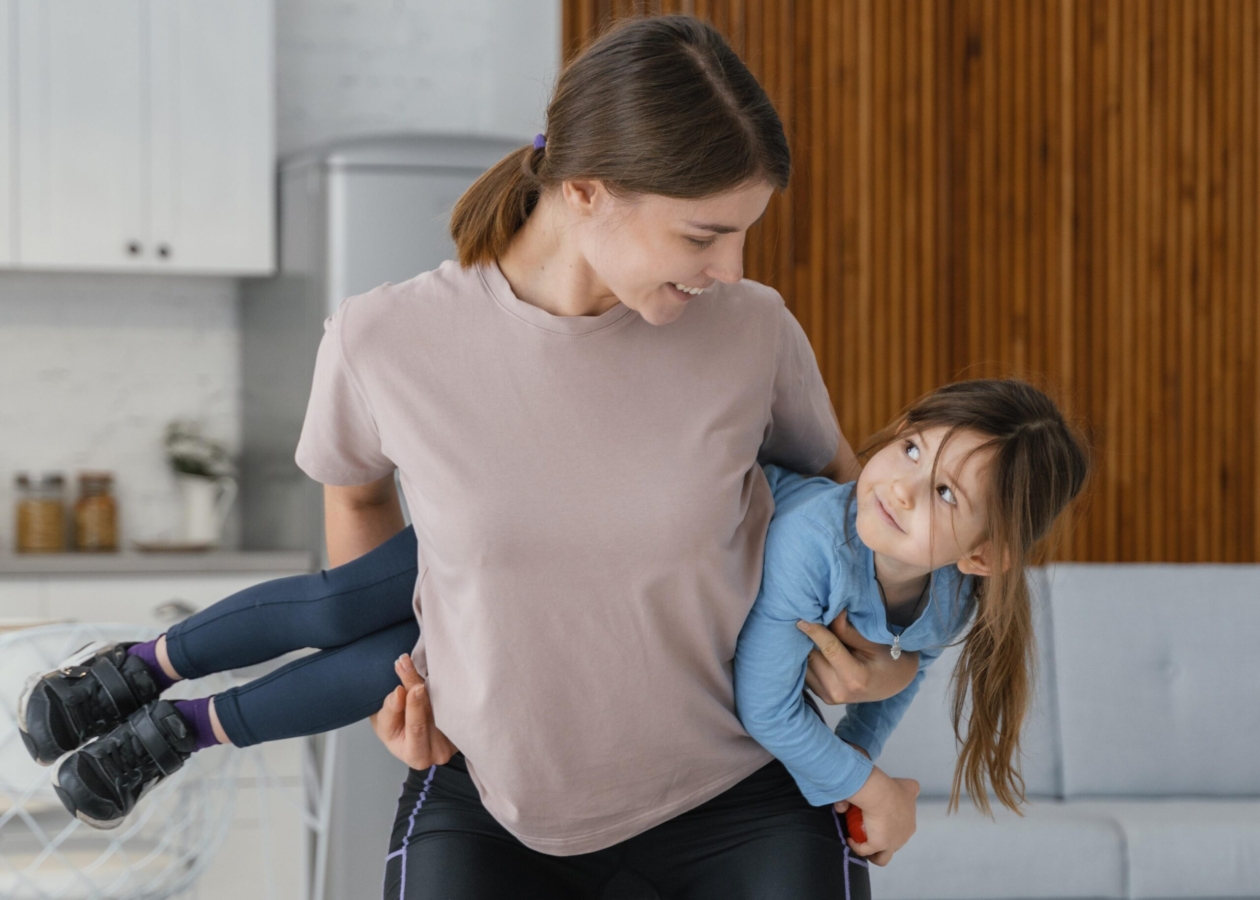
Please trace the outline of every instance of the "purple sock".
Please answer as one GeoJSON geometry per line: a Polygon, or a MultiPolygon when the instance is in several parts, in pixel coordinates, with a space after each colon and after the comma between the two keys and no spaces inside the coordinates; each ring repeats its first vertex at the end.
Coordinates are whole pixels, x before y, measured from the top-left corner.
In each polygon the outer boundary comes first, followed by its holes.
{"type": "Polygon", "coordinates": [[[173,704],[192,730],[195,743],[193,752],[216,746],[220,743],[214,733],[210,716],[210,708],[211,698],[174,701],[173,704]]]}
{"type": "Polygon", "coordinates": [[[156,651],[156,640],[135,644],[127,649],[128,654],[140,658],[149,668],[160,691],[164,691],[177,682],[168,676],[162,668],[157,658],[156,651]]]}

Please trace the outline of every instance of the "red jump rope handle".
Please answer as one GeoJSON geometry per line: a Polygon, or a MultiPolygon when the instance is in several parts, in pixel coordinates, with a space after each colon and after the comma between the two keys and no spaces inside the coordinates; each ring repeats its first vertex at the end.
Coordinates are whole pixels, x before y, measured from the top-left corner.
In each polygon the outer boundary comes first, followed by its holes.
{"type": "Polygon", "coordinates": [[[845,813],[845,820],[848,833],[851,838],[859,844],[866,843],[868,839],[865,831],[862,810],[857,806],[850,804],[845,813]]]}

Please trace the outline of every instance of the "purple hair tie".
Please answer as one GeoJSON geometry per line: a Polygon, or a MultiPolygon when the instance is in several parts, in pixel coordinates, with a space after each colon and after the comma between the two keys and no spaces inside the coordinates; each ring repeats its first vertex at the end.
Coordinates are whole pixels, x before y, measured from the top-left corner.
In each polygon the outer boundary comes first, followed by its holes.
{"type": "Polygon", "coordinates": [[[544,149],[546,145],[546,138],[544,134],[540,133],[534,137],[533,143],[533,147],[535,150],[540,149],[544,149]]]}

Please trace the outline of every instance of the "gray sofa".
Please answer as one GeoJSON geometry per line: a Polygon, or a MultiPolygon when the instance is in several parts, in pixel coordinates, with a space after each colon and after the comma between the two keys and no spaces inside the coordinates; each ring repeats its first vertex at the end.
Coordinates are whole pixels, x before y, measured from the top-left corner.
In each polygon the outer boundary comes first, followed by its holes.
{"type": "Polygon", "coordinates": [[[931,669],[922,691],[878,762],[890,774],[917,778],[922,785],[917,834],[887,868],[872,867],[873,895],[880,900],[1022,900],[1026,898],[1260,898],[1260,582],[1260,565],[1058,565],[1035,573],[1040,664],[1035,710],[1025,734],[1025,775],[1030,802],[1023,819],[997,806],[995,820],[984,818],[965,800],[959,814],[945,816],[956,752],[948,716],[947,689],[957,650],[948,651],[931,669]]]}

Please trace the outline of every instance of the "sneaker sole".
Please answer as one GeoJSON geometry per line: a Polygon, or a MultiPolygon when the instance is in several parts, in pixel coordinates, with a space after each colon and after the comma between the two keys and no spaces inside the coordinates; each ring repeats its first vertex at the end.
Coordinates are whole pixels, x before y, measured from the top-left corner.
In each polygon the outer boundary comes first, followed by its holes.
{"type": "Polygon", "coordinates": [[[60,759],[49,762],[41,762],[36,757],[37,750],[34,746],[34,739],[30,737],[27,722],[27,710],[29,699],[40,682],[63,669],[72,666],[79,665],[104,648],[115,642],[95,641],[88,644],[63,661],[56,668],[30,676],[24,684],[18,703],[17,717],[20,736],[33,761],[44,767],[55,765],[60,759]]]}

